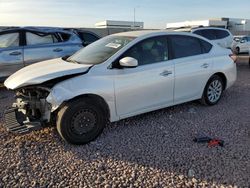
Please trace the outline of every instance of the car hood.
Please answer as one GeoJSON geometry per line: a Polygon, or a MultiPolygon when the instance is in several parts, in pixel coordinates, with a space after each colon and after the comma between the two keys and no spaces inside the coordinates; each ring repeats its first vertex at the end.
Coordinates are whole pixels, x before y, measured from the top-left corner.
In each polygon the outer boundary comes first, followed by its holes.
{"type": "Polygon", "coordinates": [[[87,65],[71,63],[64,61],[60,58],[56,58],[58,59],[54,59],[46,61],[45,61],[28,66],[18,71],[9,77],[4,83],[5,86],[10,89],[15,89],[26,86],[40,84],[50,80],[70,75],[83,73],[87,71],[93,65],[87,65]]]}

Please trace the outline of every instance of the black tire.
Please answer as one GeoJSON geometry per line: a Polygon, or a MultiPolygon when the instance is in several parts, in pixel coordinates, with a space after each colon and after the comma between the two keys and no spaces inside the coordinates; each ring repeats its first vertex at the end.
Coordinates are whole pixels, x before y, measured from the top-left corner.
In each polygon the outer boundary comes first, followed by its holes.
{"type": "Polygon", "coordinates": [[[86,144],[96,139],[102,132],[107,122],[107,114],[99,102],[89,98],[81,98],[68,103],[59,110],[57,117],[57,129],[61,137],[69,143],[79,145],[86,144]]]}
{"type": "Polygon", "coordinates": [[[205,88],[203,92],[203,95],[201,101],[204,105],[209,105],[211,106],[217,104],[221,98],[221,97],[223,93],[225,84],[220,76],[216,75],[213,75],[208,81],[205,88]],[[213,87],[214,82],[215,83],[218,83],[218,87],[213,87]],[[211,91],[211,87],[216,89],[213,90],[213,88],[211,91]],[[220,86],[221,88],[220,93],[219,90],[220,86]],[[213,95],[215,96],[213,100],[213,95]]]}
{"type": "Polygon", "coordinates": [[[238,47],[236,47],[236,53],[237,55],[240,54],[240,48],[238,47]]]}

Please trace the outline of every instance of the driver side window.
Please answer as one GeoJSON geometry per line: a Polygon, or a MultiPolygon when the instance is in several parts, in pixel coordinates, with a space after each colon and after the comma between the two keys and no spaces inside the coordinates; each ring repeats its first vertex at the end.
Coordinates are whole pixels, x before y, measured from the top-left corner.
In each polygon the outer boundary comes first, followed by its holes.
{"type": "Polygon", "coordinates": [[[132,57],[138,60],[138,66],[145,65],[161,62],[166,61],[169,59],[168,50],[167,37],[165,36],[161,36],[159,37],[155,37],[143,40],[132,47],[126,52],[123,55],[120,59],[124,57],[132,57]]]}

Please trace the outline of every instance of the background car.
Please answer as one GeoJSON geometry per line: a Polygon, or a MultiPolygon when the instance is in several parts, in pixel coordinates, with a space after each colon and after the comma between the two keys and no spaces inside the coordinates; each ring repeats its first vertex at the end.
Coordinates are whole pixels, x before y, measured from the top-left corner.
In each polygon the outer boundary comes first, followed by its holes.
{"type": "Polygon", "coordinates": [[[16,28],[6,29],[0,32],[0,82],[2,82],[9,76],[13,73],[27,65],[41,61],[71,55],[83,47],[81,39],[74,32],[66,31],[62,29],[58,28],[48,28],[42,27],[38,28],[32,27],[23,27],[21,28],[16,28]]]}
{"type": "Polygon", "coordinates": [[[239,40],[235,46],[234,50],[237,54],[244,53],[248,53],[250,48],[250,36],[245,36],[243,37],[239,40]]]}
{"type": "Polygon", "coordinates": [[[74,29],[74,32],[76,32],[81,40],[82,40],[82,43],[84,47],[100,39],[101,37],[94,33],[90,31],[82,30],[78,29],[74,29]]]}
{"type": "Polygon", "coordinates": [[[236,48],[235,50],[237,44],[240,42],[243,37],[246,37],[244,36],[234,36],[233,41],[231,45],[231,50],[234,52],[236,52],[236,48]]]}
{"type": "Polygon", "coordinates": [[[213,41],[223,47],[226,48],[230,49],[233,41],[233,36],[229,30],[223,28],[209,27],[200,27],[198,28],[192,29],[191,32],[198,35],[202,36],[212,41],[213,41]]]}

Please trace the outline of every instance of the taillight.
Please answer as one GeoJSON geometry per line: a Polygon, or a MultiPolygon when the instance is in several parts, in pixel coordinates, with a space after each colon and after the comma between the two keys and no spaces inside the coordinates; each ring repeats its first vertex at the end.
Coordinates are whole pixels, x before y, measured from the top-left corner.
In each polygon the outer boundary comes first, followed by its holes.
{"type": "Polygon", "coordinates": [[[237,60],[237,55],[235,54],[229,54],[229,56],[234,62],[235,64],[237,60]]]}

